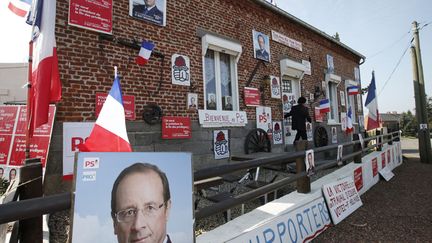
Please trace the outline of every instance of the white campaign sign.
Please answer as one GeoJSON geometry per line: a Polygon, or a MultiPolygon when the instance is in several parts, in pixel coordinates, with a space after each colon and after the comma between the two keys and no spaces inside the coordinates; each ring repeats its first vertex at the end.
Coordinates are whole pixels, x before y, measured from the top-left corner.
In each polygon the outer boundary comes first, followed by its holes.
{"type": "Polygon", "coordinates": [[[342,221],[342,220],[348,216],[361,206],[362,206],[362,202],[360,197],[357,191],[352,177],[349,176],[337,181],[324,185],[323,186],[323,193],[326,200],[327,204],[332,220],[335,225],[342,221]]]}
{"type": "Polygon", "coordinates": [[[74,167],[74,156],[75,152],[78,152],[78,145],[84,143],[85,140],[90,134],[94,125],[94,122],[64,122],[63,125],[63,177],[67,178],[73,175],[74,167]]]}
{"type": "Polygon", "coordinates": [[[389,166],[387,166],[380,171],[379,172],[382,177],[387,181],[388,181],[394,177],[394,173],[390,170],[389,166]]]}

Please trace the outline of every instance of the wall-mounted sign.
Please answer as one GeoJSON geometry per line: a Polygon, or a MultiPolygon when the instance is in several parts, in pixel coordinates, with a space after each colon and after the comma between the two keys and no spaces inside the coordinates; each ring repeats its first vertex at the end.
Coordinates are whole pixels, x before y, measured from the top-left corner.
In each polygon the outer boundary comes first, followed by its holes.
{"type": "Polygon", "coordinates": [[[244,97],[245,105],[248,106],[259,106],[260,104],[260,93],[258,89],[257,88],[245,87],[244,88],[244,97]]]}
{"type": "Polygon", "coordinates": [[[79,152],[78,145],[83,144],[90,134],[94,126],[94,122],[64,122],[63,125],[63,180],[73,180],[74,162],[74,158],[75,152],[79,152]]]}
{"type": "Polygon", "coordinates": [[[149,1],[135,0],[129,0],[129,15],[135,18],[143,20],[155,24],[162,26],[166,26],[166,0],[149,1]]]}
{"type": "Polygon", "coordinates": [[[341,129],[342,131],[346,131],[347,127],[348,120],[347,119],[347,114],[345,112],[341,112],[340,114],[341,118],[341,129]]]}
{"type": "MultiPolygon", "coordinates": [[[[4,170],[7,167],[22,166],[25,159],[26,139],[27,107],[23,105],[21,106],[0,106],[0,164],[4,170]]],[[[51,136],[56,108],[54,105],[50,105],[47,124],[43,125],[35,130],[33,136],[30,140],[30,158],[41,158],[42,166],[45,167],[47,155],[48,155],[51,136]]]]}
{"type": "Polygon", "coordinates": [[[229,143],[228,130],[214,130],[213,133],[214,153],[215,159],[218,159],[229,158],[230,154],[229,147],[229,143]]]}
{"type": "Polygon", "coordinates": [[[362,202],[352,178],[353,177],[345,177],[340,180],[327,184],[323,185],[323,195],[326,200],[327,204],[334,225],[336,225],[360,207],[362,206],[362,202]]]}
{"type": "Polygon", "coordinates": [[[182,117],[164,116],[162,119],[162,139],[186,139],[191,138],[191,121],[189,117],[182,117]]]}
{"type": "Polygon", "coordinates": [[[280,121],[273,121],[273,143],[276,144],[283,144],[283,135],[282,122],[280,121]]]}
{"type": "Polygon", "coordinates": [[[290,112],[292,107],[296,104],[296,98],[294,94],[290,93],[282,93],[282,100],[283,112],[286,113],[290,112]]]}
{"type": "Polygon", "coordinates": [[[198,108],[197,102],[198,100],[198,94],[194,93],[188,93],[187,96],[187,106],[186,108],[191,111],[196,111],[198,108]]]}
{"type": "Polygon", "coordinates": [[[252,32],[253,38],[254,58],[262,60],[268,62],[270,62],[270,52],[269,37],[266,35],[260,32],[253,30],[252,32]]]}
{"type": "Polygon", "coordinates": [[[362,166],[359,166],[358,168],[354,170],[354,180],[355,186],[358,192],[359,191],[363,188],[363,179],[362,170],[362,166]]]}
{"type": "Polygon", "coordinates": [[[345,106],[346,102],[345,104],[345,92],[344,91],[340,91],[340,96],[341,106],[345,106]]]}
{"type": "Polygon", "coordinates": [[[312,70],[311,65],[311,63],[310,62],[306,60],[302,60],[302,64],[305,66],[305,70],[304,74],[309,75],[311,75],[312,70]]]}
{"type": "Polygon", "coordinates": [[[270,76],[270,82],[271,98],[281,99],[281,88],[279,78],[275,76],[270,76]]]}
{"type": "Polygon", "coordinates": [[[360,82],[360,71],[358,67],[354,67],[354,74],[355,80],[356,82],[360,82]]]}
{"type": "Polygon", "coordinates": [[[359,113],[361,110],[362,112],[362,107],[361,94],[357,94],[357,105],[359,113]]]}
{"type": "MultiPolygon", "coordinates": [[[[123,95],[123,104],[125,112],[125,118],[128,120],[134,120],[136,119],[135,108],[135,96],[131,95],[123,95]]],[[[109,94],[103,93],[96,93],[96,102],[95,111],[95,115],[97,118],[99,114],[106,99],[108,95],[109,94]]]]}
{"type": "Polygon", "coordinates": [[[270,107],[258,106],[260,107],[256,107],[256,124],[257,128],[264,129],[262,130],[266,131],[269,137],[269,139],[272,139],[272,118],[271,109],[270,107]]]}
{"type": "Polygon", "coordinates": [[[331,73],[330,74],[334,73],[334,67],[333,56],[332,56],[329,54],[326,55],[327,65],[327,73],[331,73]]]}
{"type": "Polygon", "coordinates": [[[286,36],[280,33],[273,30],[271,30],[272,40],[274,40],[274,41],[287,46],[291,48],[295,49],[299,51],[302,51],[302,43],[286,36]]]}
{"type": "Polygon", "coordinates": [[[69,25],[75,26],[103,33],[112,34],[112,0],[69,0],[69,25]]]}
{"type": "Polygon", "coordinates": [[[321,113],[320,110],[320,108],[319,107],[315,107],[315,113],[314,111],[315,118],[315,122],[323,122],[324,117],[325,113],[321,113]]]}
{"type": "Polygon", "coordinates": [[[172,70],[172,84],[179,85],[190,86],[190,60],[188,56],[176,54],[173,54],[171,58],[172,70]]]}
{"type": "Polygon", "coordinates": [[[332,144],[334,144],[338,143],[337,130],[337,128],[335,127],[331,127],[331,136],[332,144]]]}
{"type": "Polygon", "coordinates": [[[313,141],[313,127],[312,123],[306,122],[306,126],[307,140],[309,141],[313,141]]]}
{"type": "Polygon", "coordinates": [[[199,123],[204,127],[214,127],[241,126],[245,126],[247,123],[247,116],[246,112],[242,111],[227,111],[207,110],[198,110],[199,119],[199,123]]]}

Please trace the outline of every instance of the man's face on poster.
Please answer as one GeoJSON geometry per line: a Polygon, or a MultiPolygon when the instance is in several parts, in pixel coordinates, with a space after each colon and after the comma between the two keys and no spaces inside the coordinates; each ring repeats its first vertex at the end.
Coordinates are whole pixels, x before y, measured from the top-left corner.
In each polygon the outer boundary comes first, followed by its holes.
{"type": "Polygon", "coordinates": [[[307,157],[308,157],[308,161],[309,167],[312,167],[313,166],[313,162],[312,155],[310,152],[307,157]]]}
{"type": "Polygon", "coordinates": [[[155,4],[156,0],[145,0],[145,3],[147,7],[153,7],[155,4]]]}
{"type": "Polygon", "coordinates": [[[265,41],[263,36],[259,35],[258,38],[258,43],[261,50],[264,50],[265,48],[265,41]]]}
{"type": "Polygon", "coordinates": [[[127,222],[119,222],[114,219],[114,231],[117,236],[118,242],[123,243],[131,242],[150,243],[162,243],[167,235],[166,230],[166,225],[169,215],[171,205],[171,201],[164,202],[162,181],[158,174],[153,171],[136,172],[125,177],[119,184],[116,194],[116,213],[123,211],[127,215],[135,211],[137,215],[127,222]]]}

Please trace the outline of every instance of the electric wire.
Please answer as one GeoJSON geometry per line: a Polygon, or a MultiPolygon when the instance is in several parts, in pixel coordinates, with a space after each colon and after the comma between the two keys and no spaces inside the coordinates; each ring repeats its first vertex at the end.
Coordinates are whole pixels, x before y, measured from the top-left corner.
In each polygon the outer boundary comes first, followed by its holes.
{"type": "Polygon", "coordinates": [[[395,42],[379,51],[373,54],[366,58],[369,60],[378,55],[382,53],[388,49],[394,46],[400,42],[402,40],[408,35],[412,32],[411,31],[407,31],[409,32],[404,33],[400,38],[395,41],[395,42]]]}

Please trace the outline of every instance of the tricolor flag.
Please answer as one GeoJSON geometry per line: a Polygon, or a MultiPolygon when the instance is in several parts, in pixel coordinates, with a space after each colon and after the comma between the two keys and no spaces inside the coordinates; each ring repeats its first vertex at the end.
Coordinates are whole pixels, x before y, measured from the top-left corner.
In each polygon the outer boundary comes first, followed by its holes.
{"type": "Polygon", "coordinates": [[[376,89],[375,81],[374,72],[372,72],[372,79],[368,89],[368,92],[365,104],[369,111],[368,115],[367,126],[366,130],[371,130],[380,127],[379,122],[379,115],[377,102],[376,89]]]}
{"type": "Polygon", "coordinates": [[[147,64],[147,63],[150,58],[152,51],[153,50],[155,45],[151,42],[143,41],[141,45],[141,48],[137,58],[136,59],[136,63],[139,65],[143,65],[147,64]]]}
{"type": "MultiPolygon", "coordinates": [[[[30,8],[31,2],[31,0],[10,0],[8,7],[12,12],[21,17],[25,17],[27,14],[30,8]]],[[[4,24],[6,24],[5,22],[4,24]]]]}
{"type": "Polygon", "coordinates": [[[359,94],[359,90],[358,86],[351,86],[347,88],[348,90],[348,95],[354,95],[359,94]]]}
{"type": "Polygon", "coordinates": [[[79,145],[79,150],[83,152],[130,152],[132,151],[127,134],[125,118],[125,114],[119,78],[116,75],[112,87],[102,108],[90,135],[84,144],[79,145]]]}
{"type": "Polygon", "coordinates": [[[58,61],[56,49],[55,30],[56,8],[56,0],[39,0],[36,4],[33,25],[33,30],[40,30],[33,40],[33,55],[31,88],[29,98],[30,112],[30,136],[32,136],[33,129],[34,129],[48,122],[49,103],[54,102],[61,101],[61,85],[58,68],[58,61]]]}
{"type": "Polygon", "coordinates": [[[347,115],[347,119],[346,134],[348,134],[354,131],[353,127],[352,116],[353,116],[351,107],[350,105],[348,111],[347,115]]]}
{"type": "Polygon", "coordinates": [[[324,99],[320,101],[319,104],[320,113],[323,113],[330,112],[330,106],[329,99],[324,99]]]}

